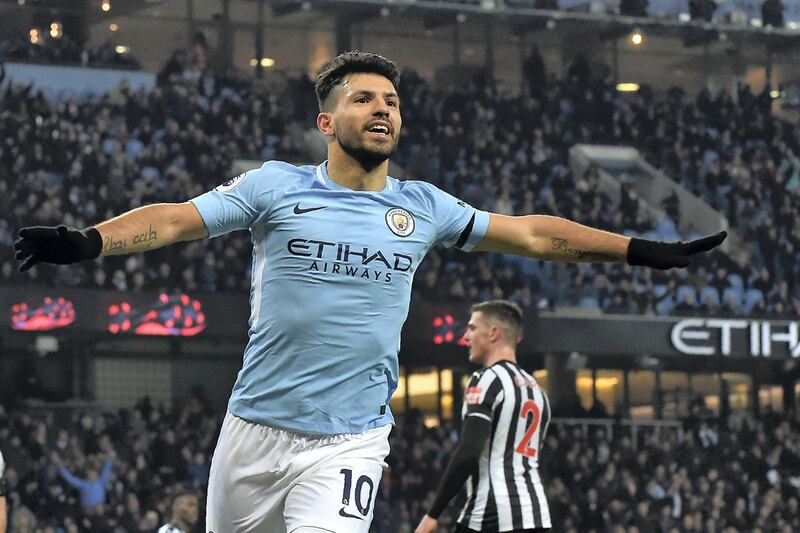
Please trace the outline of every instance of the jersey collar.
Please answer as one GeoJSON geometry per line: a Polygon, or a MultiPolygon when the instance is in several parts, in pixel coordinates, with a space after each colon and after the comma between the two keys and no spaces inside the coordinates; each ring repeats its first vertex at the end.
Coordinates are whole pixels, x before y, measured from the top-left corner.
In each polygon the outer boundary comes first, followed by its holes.
{"type": "Polygon", "coordinates": [[[355,191],[337,183],[331,179],[327,171],[327,166],[328,160],[326,160],[316,167],[316,180],[326,187],[333,190],[362,193],[389,192],[394,190],[393,179],[389,176],[387,176],[385,188],[381,191],[355,191]]]}

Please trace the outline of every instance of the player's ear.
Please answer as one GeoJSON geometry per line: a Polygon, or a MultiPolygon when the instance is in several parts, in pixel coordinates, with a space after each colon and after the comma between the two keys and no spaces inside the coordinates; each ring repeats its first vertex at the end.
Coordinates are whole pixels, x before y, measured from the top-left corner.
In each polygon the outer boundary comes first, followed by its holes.
{"type": "Polygon", "coordinates": [[[496,342],[502,338],[504,332],[503,332],[502,328],[494,324],[491,328],[490,334],[490,338],[492,342],[496,342]]]}
{"type": "Polygon", "coordinates": [[[324,136],[329,137],[335,135],[335,131],[332,120],[332,113],[323,111],[319,113],[316,119],[316,124],[319,130],[324,136]]]}

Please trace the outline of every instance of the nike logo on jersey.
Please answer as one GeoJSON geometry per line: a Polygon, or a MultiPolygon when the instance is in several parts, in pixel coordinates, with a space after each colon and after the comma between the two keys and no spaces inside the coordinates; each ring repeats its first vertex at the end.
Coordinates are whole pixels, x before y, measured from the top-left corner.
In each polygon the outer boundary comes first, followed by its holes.
{"type": "Polygon", "coordinates": [[[301,208],[298,202],[294,207],[293,213],[298,215],[318,210],[326,208],[327,206],[314,207],[308,208],[301,208]]]}
{"type": "Polygon", "coordinates": [[[351,514],[347,512],[346,512],[344,507],[342,507],[339,512],[339,515],[343,517],[350,518],[354,518],[356,519],[363,520],[363,517],[351,514]]]}

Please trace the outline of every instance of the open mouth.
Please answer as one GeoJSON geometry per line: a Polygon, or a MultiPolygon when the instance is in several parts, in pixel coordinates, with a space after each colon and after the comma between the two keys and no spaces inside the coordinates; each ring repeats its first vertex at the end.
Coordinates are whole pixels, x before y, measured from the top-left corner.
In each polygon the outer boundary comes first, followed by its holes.
{"type": "Polygon", "coordinates": [[[377,124],[372,126],[367,129],[367,133],[374,137],[387,139],[391,137],[391,133],[389,127],[385,125],[377,124]]]}

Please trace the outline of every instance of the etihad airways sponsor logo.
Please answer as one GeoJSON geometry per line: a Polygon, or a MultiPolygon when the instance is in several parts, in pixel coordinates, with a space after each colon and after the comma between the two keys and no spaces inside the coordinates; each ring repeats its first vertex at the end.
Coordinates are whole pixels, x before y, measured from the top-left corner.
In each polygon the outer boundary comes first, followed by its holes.
{"type": "Polygon", "coordinates": [[[670,336],[673,347],[681,353],[693,355],[714,355],[719,354],[726,356],[736,353],[745,352],[754,357],[767,357],[784,354],[794,358],[800,357],[800,336],[797,322],[776,322],[741,319],[683,319],[674,324],[670,336]],[[719,331],[718,336],[711,333],[719,331]]]}
{"type": "Polygon", "coordinates": [[[387,283],[392,282],[392,273],[409,271],[413,265],[412,257],[407,255],[394,252],[387,252],[359,245],[311,239],[295,238],[287,241],[287,249],[290,254],[296,257],[302,257],[311,259],[307,270],[323,273],[343,275],[355,278],[360,278],[387,283]]]}

